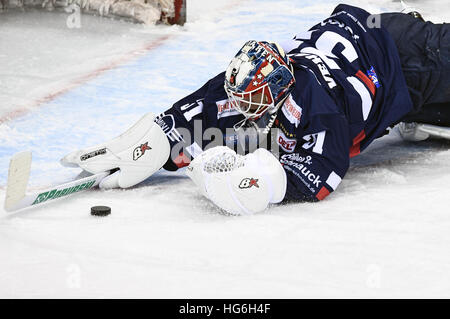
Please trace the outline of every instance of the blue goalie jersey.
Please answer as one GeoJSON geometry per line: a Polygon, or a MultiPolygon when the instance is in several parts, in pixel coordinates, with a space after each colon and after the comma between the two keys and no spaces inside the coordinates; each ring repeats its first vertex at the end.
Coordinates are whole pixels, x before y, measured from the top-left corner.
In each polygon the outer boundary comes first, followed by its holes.
{"type": "MultiPolygon", "coordinates": [[[[338,5],[331,16],[307,31],[296,35],[293,40],[281,44],[293,63],[296,82],[293,90],[277,113],[273,126],[277,132],[276,140],[280,153],[279,159],[285,170],[288,182],[285,200],[306,201],[320,201],[336,189],[348,170],[350,157],[357,155],[375,139],[383,135],[388,127],[400,121],[413,107],[403,75],[397,50],[393,41],[385,29],[370,27],[372,20],[369,13],[359,8],[346,5],[338,5]]],[[[172,157],[164,167],[171,170],[188,165],[189,161],[186,150],[192,158],[199,154],[213,139],[210,134],[202,134],[213,128],[221,131],[225,140],[239,138],[233,133],[233,126],[245,118],[233,108],[224,89],[224,73],[220,73],[196,91],[174,104],[171,108],[159,115],[155,121],[162,127],[168,138],[172,148],[172,157]],[[201,123],[201,135],[194,128],[195,120],[201,123]],[[181,140],[187,144],[184,149],[179,148],[181,140]]]]}

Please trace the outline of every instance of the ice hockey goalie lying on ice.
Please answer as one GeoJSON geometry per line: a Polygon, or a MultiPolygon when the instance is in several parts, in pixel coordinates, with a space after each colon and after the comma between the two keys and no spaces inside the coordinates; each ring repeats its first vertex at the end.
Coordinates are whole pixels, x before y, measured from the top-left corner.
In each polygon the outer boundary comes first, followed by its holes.
{"type": "Polygon", "coordinates": [[[349,167],[349,159],[362,151],[375,139],[385,134],[387,128],[401,122],[406,122],[402,131],[413,139],[427,138],[428,133],[416,130],[415,122],[431,124],[444,137],[450,124],[450,25],[433,24],[404,13],[387,13],[381,15],[381,23],[377,26],[377,18],[362,9],[340,4],[328,18],[285,43],[278,44],[270,41],[247,41],[231,61],[227,69],[159,115],[148,114],[127,132],[107,143],[71,153],[63,159],[63,163],[80,167],[92,173],[112,170],[112,174],[102,181],[100,188],[130,187],[146,179],[162,167],[172,171],[187,165],[187,173],[208,199],[230,214],[251,214],[266,209],[269,204],[290,201],[316,201],[324,199],[339,186],[349,167]]]}

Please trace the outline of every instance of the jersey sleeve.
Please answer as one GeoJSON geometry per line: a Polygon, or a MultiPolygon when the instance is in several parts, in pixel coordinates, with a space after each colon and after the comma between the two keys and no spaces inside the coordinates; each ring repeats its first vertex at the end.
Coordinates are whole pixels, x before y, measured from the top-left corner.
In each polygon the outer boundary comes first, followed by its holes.
{"type": "Polygon", "coordinates": [[[213,127],[217,125],[217,107],[216,102],[227,98],[223,87],[224,79],[224,71],[207,82],[199,89],[178,101],[170,108],[157,116],[155,121],[163,130],[169,141],[171,149],[171,154],[164,168],[171,171],[189,165],[190,161],[203,151],[203,133],[209,127],[213,127]]]}
{"type": "Polygon", "coordinates": [[[287,175],[287,190],[284,201],[317,201],[323,199],[337,188],[348,169],[349,165],[349,153],[348,128],[347,121],[344,115],[336,114],[315,115],[308,124],[301,141],[302,145],[298,145],[293,153],[285,154],[280,157],[280,163],[282,164],[287,175]]]}

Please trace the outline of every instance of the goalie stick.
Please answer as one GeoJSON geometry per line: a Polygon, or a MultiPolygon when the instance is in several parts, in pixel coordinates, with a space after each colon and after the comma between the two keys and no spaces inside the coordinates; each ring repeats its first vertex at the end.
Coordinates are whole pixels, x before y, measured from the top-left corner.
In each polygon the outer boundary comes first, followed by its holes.
{"type": "Polygon", "coordinates": [[[9,212],[18,210],[40,204],[78,192],[93,188],[99,184],[101,180],[110,174],[110,172],[103,172],[70,182],[52,187],[48,189],[28,194],[26,193],[26,189],[29,178],[31,166],[32,156],[30,151],[26,151],[15,154],[11,159],[9,169],[4,208],[9,212]]]}

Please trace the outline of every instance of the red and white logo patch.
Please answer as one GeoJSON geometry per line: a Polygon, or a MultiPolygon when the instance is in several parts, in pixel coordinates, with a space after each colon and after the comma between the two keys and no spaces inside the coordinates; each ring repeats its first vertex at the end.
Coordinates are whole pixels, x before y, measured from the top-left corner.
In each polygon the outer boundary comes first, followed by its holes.
{"type": "Polygon", "coordinates": [[[145,154],[146,150],[151,150],[151,148],[152,147],[148,146],[148,142],[144,142],[146,143],[142,144],[134,149],[133,154],[133,160],[135,161],[141,157],[145,154]]]}
{"type": "Polygon", "coordinates": [[[217,119],[221,118],[222,117],[226,117],[235,115],[239,115],[240,113],[236,110],[228,99],[224,100],[218,101],[216,103],[218,110],[217,115],[217,119]]]}
{"type": "Polygon", "coordinates": [[[292,95],[289,95],[289,96],[284,103],[282,109],[283,114],[284,114],[289,121],[297,127],[298,127],[299,124],[301,119],[302,112],[302,108],[296,103],[292,97],[292,95]]]}
{"type": "Polygon", "coordinates": [[[280,130],[278,130],[278,134],[277,141],[278,144],[285,152],[292,153],[295,149],[297,142],[297,140],[295,139],[290,139],[286,137],[284,133],[280,130]]]}
{"type": "Polygon", "coordinates": [[[245,178],[240,182],[239,187],[239,188],[243,189],[250,188],[254,186],[257,188],[259,188],[258,181],[258,179],[250,178],[245,178]]]}

